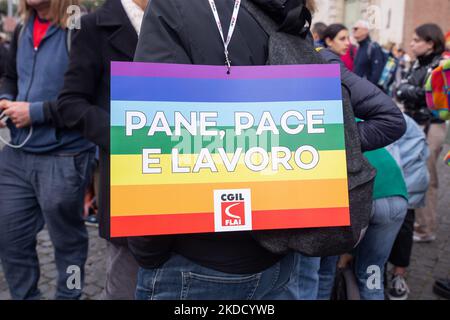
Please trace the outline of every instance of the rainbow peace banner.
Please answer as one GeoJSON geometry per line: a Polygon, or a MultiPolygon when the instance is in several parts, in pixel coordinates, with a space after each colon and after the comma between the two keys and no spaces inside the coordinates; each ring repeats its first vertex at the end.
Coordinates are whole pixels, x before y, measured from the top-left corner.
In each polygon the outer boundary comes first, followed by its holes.
{"type": "Polygon", "coordinates": [[[233,67],[229,76],[224,66],[206,66],[113,62],[111,86],[111,237],[181,234],[349,226],[350,222],[340,70],[339,65],[309,65],[233,67]]]}

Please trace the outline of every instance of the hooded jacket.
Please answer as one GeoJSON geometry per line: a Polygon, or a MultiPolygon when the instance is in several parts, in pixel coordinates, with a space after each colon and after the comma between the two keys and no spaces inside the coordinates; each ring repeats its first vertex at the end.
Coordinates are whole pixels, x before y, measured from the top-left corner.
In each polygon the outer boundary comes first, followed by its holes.
{"type": "MultiPolygon", "coordinates": [[[[63,85],[64,74],[67,68],[69,57],[67,45],[67,32],[59,27],[51,25],[37,50],[33,47],[34,14],[28,19],[26,24],[17,28],[14,35],[6,67],[6,73],[0,88],[0,99],[5,99],[13,101],[23,101],[30,102],[30,114],[33,130],[31,137],[21,150],[37,154],[75,154],[86,151],[94,151],[94,145],[81,136],[79,132],[65,128],[54,128],[44,115],[44,104],[56,100],[63,85]]],[[[15,145],[21,144],[28,136],[30,128],[17,129],[12,122],[8,120],[8,126],[11,132],[11,142],[15,145]]]]}
{"type": "MultiPolygon", "coordinates": [[[[206,0],[152,0],[146,12],[134,61],[208,65],[225,65],[224,49],[210,8],[206,0]]],[[[143,268],[157,268],[169,258],[172,252],[177,252],[194,262],[219,271],[230,273],[252,273],[259,272],[269,267],[282,257],[273,254],[262,248],[249,232],[244,233],[150,237],[129,238],[130,247],[139,263],[143,268]]],[[[229,47],[230,59],[234,65],[265,65],[268,60],[268,35],[245,8],[241,8],[235,32],[229,47]]],[[[389,122],[389,114],[395,119],[402,116],[392,105],[380,106],[379,112],[385,112],[385,120],[382,115],[377,122],[375,113],[361,104],[354,114],[363,119],[372,120],[358,127],[360,134],[366,137],[363,148],[369,150],[390,144],[404,133],[404,120],[397,121],[400,125],[399,131],[391,136],[386,127],[393,127],[389,122]]],[[[287,15],[303,1],[297,0],[284,1],[278,0],[252,0],[288,32],[296,33],[297,24],[295,20],[292,25],[284,25],[287,15]]],[[[216,0],[220,19],[224,28],[224,34],[228,34],[228,22],[231,18],[234,1],[216,0]]]]}

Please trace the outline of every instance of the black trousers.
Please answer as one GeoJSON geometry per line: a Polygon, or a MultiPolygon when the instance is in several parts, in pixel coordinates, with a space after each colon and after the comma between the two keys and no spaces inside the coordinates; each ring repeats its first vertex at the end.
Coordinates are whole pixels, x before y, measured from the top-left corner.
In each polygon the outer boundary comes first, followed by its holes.
{"type": "Polygon", "coordinates": [[[412,250],[413,243],[413,239],[415,216],[415,210],[408,210],[408,211],[403,224],[398,234],[393,247],[389,258],[389,262],[395,266],[405,268],[409,267],[412,250]]]}

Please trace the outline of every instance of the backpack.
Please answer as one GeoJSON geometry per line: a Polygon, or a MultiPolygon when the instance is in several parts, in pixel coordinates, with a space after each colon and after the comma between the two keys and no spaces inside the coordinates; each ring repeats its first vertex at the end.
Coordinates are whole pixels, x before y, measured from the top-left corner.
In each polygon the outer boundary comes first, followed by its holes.
{"type": "Polygon", "coordinates": [[[372,54],[374,50],[381,50],[383,54],[381,64],[384,65],[385,65],[390,55],[390,53],[386,50],[382,48],[381,47],[377,42],[373,42],[371,41],[368,46],[367,50],[367,54],[369,61],[372,59],[372,54]]]}
{"type": "MultiPolygon", "coordinates": [[[[350,99],[350,92],[344,85],[342,89],[348,177],[351,226],[345,227],[260,231],[252,232],[252,236],[266,249],[277,254],[285,254],[292,250],[300,252],[308,256],[335,256],[349,252],[357,245],[362,238],[368,226],[372,209],[372,199],[374,179],[376,174],[374,169],[363,155],[356,122],[350,99]]],[[[248,12],[259,24],[269,37],[269,43],[268,47],[269,53],[268,64],[273,65],[304,64],[324,64],[325,62],[320,55],[314,48],[313,40],[309,38],[309,29],[293,36],[289,31],[279,32],[280,27],[260,9],[248,0],[244,0],[242,4],[248,12]]],[[[307,24],[311,25],[311,15],[305,6],[300,6],[288,14],[293,16],[294,23],[301,27],[307,24]]],[[[301,189],[298,194],[301,196],[301,189]]]]}
{"type": "Polygon", "coordinates": [[[427,105],[430,110],[435,117],[445,121],[450,119],[450,112],[449,108],[450,104],[450,60],[446,60],[443,65],[438,67],[432,71],[431,75],[429,76],[425,85],[426,97],[427,105]]]}
{"type": "Polygon", "coordinates": [[[379,63],[383,66],[383,70],[377,85],[387,94],[392,96],[392,85],[395,79],[395,75],[398,67],[399,62],[397,58],[390,54],[390,52],[384,49],[376,42],[370,42],[367,51],[367,55],[370,62],[372,59],[372,52],[375,50],[381,50],[382,54],[382,59],[379,63]]]}
{"type": "Polygon", "coordinates": [[[378,86],[387,94],[390,96],[393,96],[393,85],[398,67],[399,63],[398,59],[391,55],[389,55],[386,61],[380,78],[378,82],[378,86]]]}

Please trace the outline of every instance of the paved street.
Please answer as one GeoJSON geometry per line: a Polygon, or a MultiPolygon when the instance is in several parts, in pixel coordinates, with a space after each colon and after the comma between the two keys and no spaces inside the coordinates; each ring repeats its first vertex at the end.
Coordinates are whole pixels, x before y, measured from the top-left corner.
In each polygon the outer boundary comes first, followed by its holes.
{"type": "MultiPolygon", "coordinates": [[[[411,293],[410,298],[421,300],[435,300],[439,298],[432,293],[432,288],[435,277],[450,277],[450,193],[449,189],[450,185],[450,168],[446,167],[442,162],[439,169],[442,181],[439,207],[440,217],[438,236],[438,240],[431,244],[415,244],[413,251],[412,265],[409,272],[408,283],[410,285],[411,293]]],[[[105,279],[105,261],[104,257],[105,247],[105,241],[98,238],[96,228],[89,228],[90,239],[89,254],[86,269],[86,282],[83,299],[93,300],[99,298],[105,279]]],[[[38,241],[38,249],[41,266],[41,273],[40,288],[43,294],[43,299],[50,299],[54,296],[57,273],[53,261],[53,249],[47,232],[44,231],[39,234],[38,241]]],[[[0,300],[10,299],[5,280],[0,265],[0,300]]]]}

